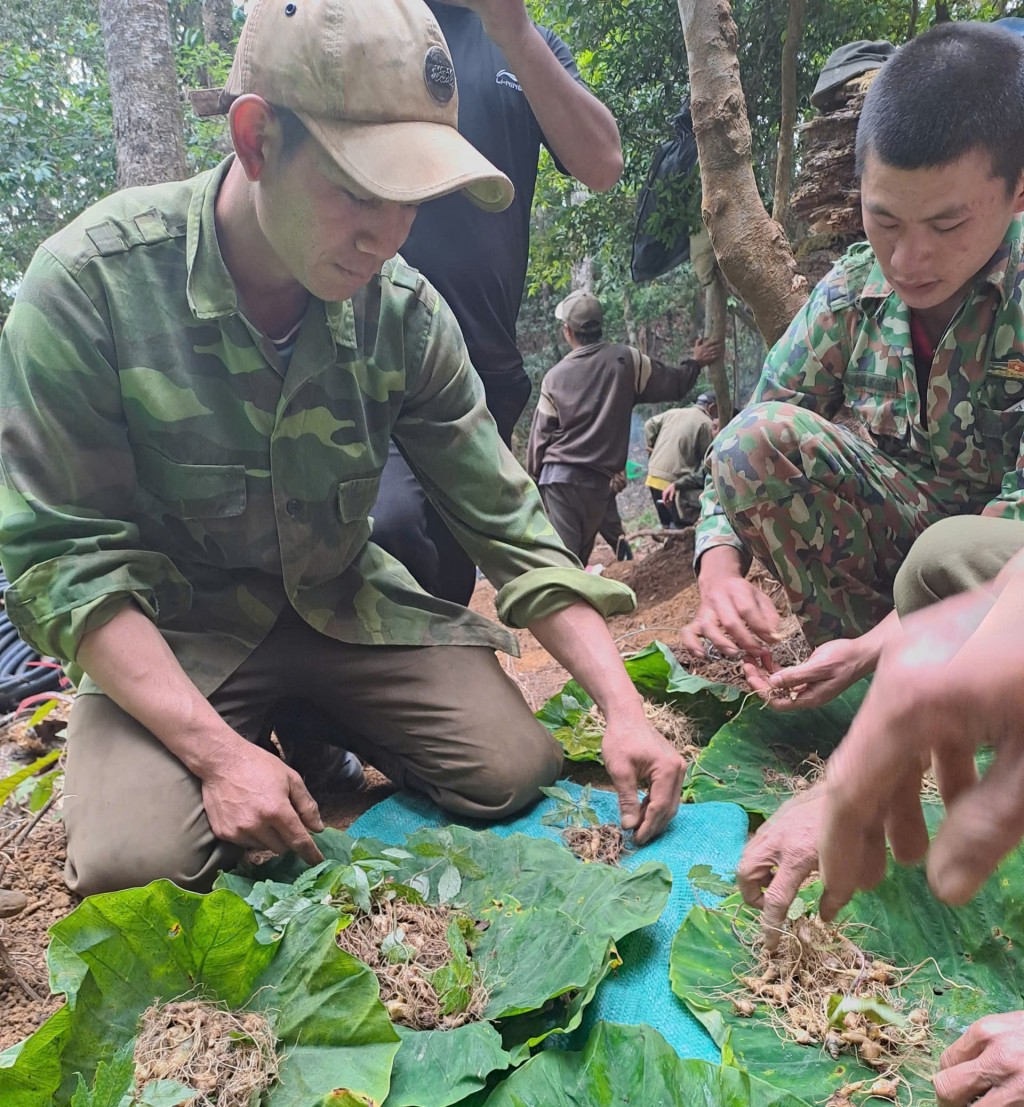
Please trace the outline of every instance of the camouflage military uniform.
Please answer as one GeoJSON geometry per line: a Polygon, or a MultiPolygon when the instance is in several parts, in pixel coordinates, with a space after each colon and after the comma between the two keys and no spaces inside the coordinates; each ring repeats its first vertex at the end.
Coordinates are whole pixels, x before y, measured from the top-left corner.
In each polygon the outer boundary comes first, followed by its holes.
{"type": "Polygon", "coordinates": [[[1024,269],[1021,258],[1021,221],[1015,218],[998,253],[973,282],[966,299],[937,346],[925,396],[920,395],[911,338],[909,310],[890,289],[868,244],[855,245],[818,286],[783,338],[771,349],[751,404],[718,437],[712,449],[696,544],[696,560],[715,546],[730,545],[758,558],[775,571],[812,642],[863,633],[891,611],[893,579],[914,540],[927,526],[947,516],[975,513],[1022,519],[1021,435],[1024,430],[1024,269]],[[845,401],[864,425],[865,436],[832,421],[845,401]]]}
{"type": "MultiPolygon", "coordinates": [[[[0,340],[0,556],[8,576],[7,611],[27,642],[74,665],[81,638],[133,601],[154,621],[195,686],[211,697],[294,612],[317,643],[340,643],[381,655],[377,680],[403,682],[403,674],[388,676],[386,654],[411,665],[432,646],[479,647],[501,680],[493,649],[516,652],[515,637],[473,612],[426,595],[400,563],[369,542],[370,511],[392,434],[448,525],[497,587],[499,617],[519,627],[583,598],[605,614],[633,608],[629,589],[584,574],[547,522],[535,487],[500,441],[451,313],[428,283],[397,258],[352,301],[329,303],[311,299],[288,365],[242,315],[217,240],[213,204],[227,164],[189,181],[118,193],[90,209],[39,249],[0,340]]],[[[535,723],[522,703],[520,715],[489,742],[534,742],[535,723]]],[[[540,775],[558,770],[544,737],[540,775]]],[[[486,688],[459,689],[449,682],[442,695],[488,695],[486,688]]],[[[73,718],[70,781],[77,750],[73,718]]],[[[113,757],[97,748],[92,763],[113,757]]],[[[81,691],[99,692],[86,676],[81,691]]]]}

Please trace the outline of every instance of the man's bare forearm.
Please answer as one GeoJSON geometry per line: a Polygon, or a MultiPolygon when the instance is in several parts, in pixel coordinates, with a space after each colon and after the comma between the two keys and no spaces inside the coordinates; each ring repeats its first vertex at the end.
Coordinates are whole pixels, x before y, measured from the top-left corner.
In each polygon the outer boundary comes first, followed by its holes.
{"type": "Polygon", "coordinates": [[[80,644],[77,661],[109,698],[149,730],[196,775],[203,779],[212,764],[220,763],[231,757],[231,750],[244,740],[225,723],[188,677],[154,624],[135,605],[128,605],[104,625],[86,635],[80,644]]]}

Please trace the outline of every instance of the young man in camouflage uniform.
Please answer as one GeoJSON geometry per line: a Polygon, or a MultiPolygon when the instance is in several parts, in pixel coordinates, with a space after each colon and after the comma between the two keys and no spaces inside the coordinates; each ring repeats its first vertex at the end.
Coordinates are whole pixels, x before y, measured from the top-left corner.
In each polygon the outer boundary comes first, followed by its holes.
{"type": "MultiPolygon", "coordinates": [[[[1024,43],[1006,32],[980,23],[942,24],[901,48],[879,73],[865,100],[857,140],[864,225],[871,243],[853,247],[821,283],[770,354],[751,404],[719,435],[713,447],[696,544],[702,607],[683,635],[688,649],[700,652],[702,636],[728,655],[764,660],[779,620],[773,604],[743,576],[753,555],[776,573],[816,652],[806,664],[772,678],[772,687],[799,689],[796,699],[779,698],[785,708],[823,702],[872,669],[889,626],[894,577],[914,540],[929,524],[948,516],[974,512],[1019,519],[1022,505],[1021,436],[1024,425],[1024,269],[1020,213],[1024,208],[1024,43]],[[863,437],[831,421],[845,400],[864,424],[863,437]]],[[[754,687],[767,686],[754,664],[747,665],[754,687]]]]}
{"type": "Polygon", "coordinates": [[[169,877],[185,887],[204,888],[247,847],[296,851],[315,863],[320,816],[300,776],[261,745],[275,701],[292,694],[317,703],[397,784],[419,790],[456,814],[498,818],[528,803],[559,771],[562,755],[501,670],[493,651],[516,649],[512,635],[469,611],[426,595],[399,563],[369,542],[369,513],[393,434],[443,517],[498,588],[499,615],[509,626],[525,626],[592,691],[610,720],[603,754],[622,801],[623,822],[645,839],[662,830],[678,805],[682,760],[649,725],[600,615],[632,608],[629,590],[585,575],[554,534],[531,482],[503,447],[449,310],[429,284],[395,257],[421,200],[462,188],[482,206],[500,209],[510,201],[510,182],[458,135],[455,79],[442,34],[421,0],[258,0],[249,15],[228,85],[207,107],[228,112],[235,157],[191,181],[125,191],[100,202],[43,245],[30,267],[0,342],[0,557],[11,582],[6,609],[27,641],[69,663],[81,686],[69,726],[65,813],[69,884],[84,894],[169,877]],[[649,801],[637,803],[641,780],[650,784],[649,801]]]}
{"type": "Polygon", "coordinates": [[[567,547],[586,564],[607,511],[611,482],[624,468],[628,451],[632,409],[638,403],[682,400],[691,389],[702,366],[709,364],[720,354],[721,345],[699,339],[692,357],[679,366],[666,365],[630,346],[603,341],[603,311],[599,299],[590,293],[577,289],[556,306],[555,313],[571,351],[545,374],[532,425],[526,467],[538,484],[547,514],[567,547]]]}

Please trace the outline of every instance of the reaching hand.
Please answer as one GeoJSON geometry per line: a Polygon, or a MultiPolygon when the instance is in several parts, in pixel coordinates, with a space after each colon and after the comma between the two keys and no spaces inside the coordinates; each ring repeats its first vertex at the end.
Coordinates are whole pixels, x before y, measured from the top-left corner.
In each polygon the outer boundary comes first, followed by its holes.
{"type": "Polygon", "coordinates": [[[818,843],[824,816],[824,790],[820,784],[784,803],[747,844],[737,870],[737,884],[746,902],[762,910],[762,928],[766,947],[770,950],[776,948],[790,907],[803,883],[818,866],[818,843]]]}
{"type": "Polygon", "coordinates": [[[675,484],[670,484],[663,490],[661,500],[663,505],[667,507],[672,505],[674,501],[676,489],[675,484]]]}
{"type": "Polygon", "coordinates": [[[246,848],[270,850],[279,855],[292,849],[311,865],[324,859],[309,833],[324,830],[317,806],[299,775],[276,756],[243,740],[232,752],[230,763],[210,769],[203,777],[203,801],[213,832],[217,838],[246,848]]]}
{"type": "Polygon", "coordinates": [[[499,43],[511,35],[530,27],[530,20],[523,0],[444,0],[449,4],[470,9],[476,12],[480,17],[488,36],[499,43]]]}
{"type": "Polygon", "coordinates": [[[618,794],[622,827],[627,830],[634,830],[637,843],[641,844],[661,834],[678,810],[685,765],[682,758],[672,745],[642,717],[628,722],[609,720],[602,744],[602,752],[605,765],[618,794]],[[637,794],[639,786],[646,786],[647,794],[642,804],[638,801],[637,794]]]}
{"type": "Polygon", "coordinates": [[[1010,1013],[991,1015],[977,1021],[941,1055],[939,1072],[933,1079],[938,1107],[965,1107],[973,1103],[995,1107],[1024,1107],[1024,1012],[1017,1011],[1010,1013]]]}
{"type": "Polygon", "coordinates": [[[822,706],[832,700],[859,680],[866,672],[859,639],[841,639],[820,645],[805,662],[771,673],[748,661],[744,666],[745,675],[752,689],[762,695],[775,711],[785,711],[822,706]]]}
{"type": "Polygon", "coordinates": [[[706,650],[700,638],[707,638],[725,657],[736,658],[748,656],[761,662],[763,668],[772,671],[769,647],[776,638],[779,625],[779,615],[773,603],[763,592],[740,575],[705,580],[701,575],[701,605],[696,616],[681,632],[681,645],[694,656],[703,657],[706,650]]]}
{"type": "Polygon", "coordinates": [[[703,337],[698,339],[693,349],[692,358],[702,367],[709,365],[720,359],[724,353],[724,347],[722,343],[703,337]]]}

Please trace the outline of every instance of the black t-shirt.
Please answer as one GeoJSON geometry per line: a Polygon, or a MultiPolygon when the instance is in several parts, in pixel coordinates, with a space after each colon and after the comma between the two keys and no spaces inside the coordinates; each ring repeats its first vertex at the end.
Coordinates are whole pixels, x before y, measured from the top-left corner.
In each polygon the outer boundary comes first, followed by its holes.
{"type": "MultiPolygon", "coordinates": [[[[485,381],[511,381],[523,376],[522,358],[516,346],[516,323],[524,288],[528,259],[530,220],[540,146],[545,140],[535,116],[502,52],[485,33],[480,18],[472,10],[428,0],[448,43],[457,76],[459,99],[459,132],[512,180],[516,193],[514,203],[503,213],[488,213],[476,207],[460,193],[422,204],[401,255],[423,273],[447,300],[463,330],[473,365],[485,381]]],[[[548,29],[537,27],[554,54],[576,81],[583,83],[571,53],[561,39],[548,29]]]]}

